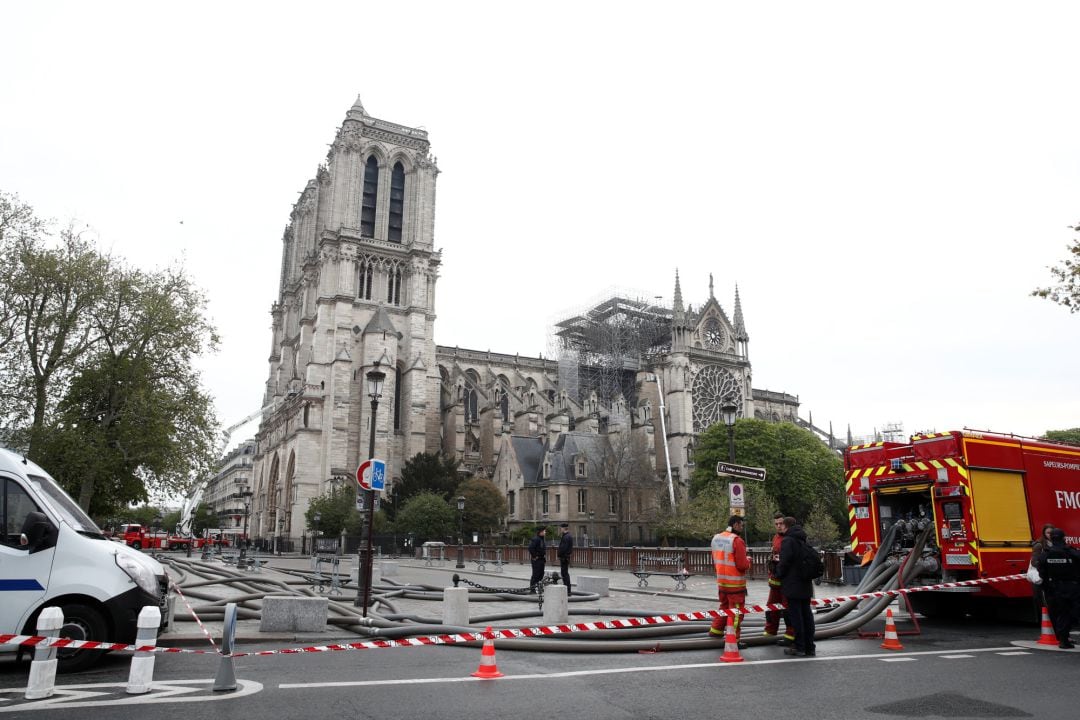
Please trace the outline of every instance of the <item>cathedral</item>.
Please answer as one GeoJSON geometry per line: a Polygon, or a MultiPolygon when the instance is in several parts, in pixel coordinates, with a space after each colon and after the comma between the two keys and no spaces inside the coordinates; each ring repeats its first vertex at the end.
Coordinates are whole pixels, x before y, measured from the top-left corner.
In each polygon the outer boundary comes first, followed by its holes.
{"type": "Polygon", "coordinates": [[[409,457],[426,451],[458,459],[464,475],[490,478],[506,496],[508,516],[500,534],[539,522],[568,523],[579,542],[641,543],[652,539],[651,526],[662,506],[685,497],[696,435],[720,419],[721,408],[733,404],[738,416],[797,422],[799,400],[792,395],[752,389],[748,334],[737,288],[730,316],[717,299],[709,276],[707,297],[698,306],[684,305],[680,276],[673,270],[674,295],[671,308],[617,295],[556,325],[557,358],[539,358],[435,345],[436,291],[442,252],[434,248],[437,166],[425,131],[371,117],[358,99],[348,111],[327,156],[296,202],[283,236],[278,299],[272,307],[272,337],[262,419],[254,442],[252,537],[299,537],[307,530],[304,516],[310,501],[339,484],[353,482],[358,464],[368,457],[372,426],[376,457],[387,460],[387,493],[409,457]],[[385,379],[374,418],[366,374],[383,370],[385,379]]]}

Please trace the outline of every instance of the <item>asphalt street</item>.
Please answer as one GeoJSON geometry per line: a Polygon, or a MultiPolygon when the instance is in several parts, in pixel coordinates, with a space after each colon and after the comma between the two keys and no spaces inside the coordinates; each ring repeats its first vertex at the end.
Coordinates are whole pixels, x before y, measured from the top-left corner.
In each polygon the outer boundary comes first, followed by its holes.
{"type": "MultiPolygon", "coordinates": [[[[238,688],[228,693],[212,690],[223,660],[212,652],[157,655],[152,691],[144,695],[126,695],[130,656],[115,652],[93,671],[58,677],[56,695],[46,700],[23,700],[29,664],[0,658],[0,713],[18,717],[58,717],[61,712],[93,713],[94,719],[130,718],[132,712],[214,719],[225,713],[278,718],[337,716],[352,718],[476,718],[579,716],[591,718],[747,717],[759,712],[781,717],[876,718],[1073,717],[1080,692],[1076,682],[1080,653],[1037,645],[1038,628],[1016,625],[989,625],[967,620],[948,623],[923,621],[916,635],[914,623],[900,620],[902,650],[881,650],[881,638],[851,635],[819,642],[817,658],[789,658],[775,645],[741,650],[742,663],[719,662],[725,643],[714,641],[692,650],[650,653],[545,652],[498,648],[493,660],[504,677],[484,681],[471,676],[480,667],[481,649],[464,646],[415,647],[237,657],[231,661],[238,688]]],[[[677,593],[662,589],[638,589],[624,570],[626,591],[617,590],[604,607],[633,606],[657,612],[713,608],[700,587],[677,593]]],[[[250,628],[236,649],[242,652],[291,649],[314,639],[263,637],[250,628]]],[[[454,568],[400,567],[401,578],[415,583],[419,577],[448,578],[454,568]]],[[[314,642],[360,639],[332,630],[314,642]]],[[[504,568],[502,583],[520,582],[520,569],[504,568]]],[[[850,592],[852,587],[820,588],[819,595],[850,592]]],[[[203,646],[184,644],[189,651],[203,646]]]]}

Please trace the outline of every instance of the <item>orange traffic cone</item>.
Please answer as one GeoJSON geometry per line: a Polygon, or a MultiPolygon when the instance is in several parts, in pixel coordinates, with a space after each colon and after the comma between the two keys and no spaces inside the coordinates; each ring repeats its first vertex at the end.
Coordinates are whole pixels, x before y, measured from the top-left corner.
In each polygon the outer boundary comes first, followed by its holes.
{"type": "Polygon", "coordinates": [[[1042,607],[1041,618],[1041,627],[1040,636],[1037,644],[1057,647],[1059,644],[1051,622],[1048,616],[1048,611],[1046,607],[1042,607]]]}
{"type": "Polygon", "coordinates": [[[719,659],[723,662],[744,662],[739,650],[735,627],[735,615],[729,615],[725,633],[725,646],[723,655],[719,659]]]}
{"type": "MultiPolygon", "coordinates": [[[[505,676],[498,670],[495,659],[495,651],[493,639],[489,636],[484,641],[482,648],[482,656],[480,664],[477,670],[471,674],[474,677],[485,679],[493,679],[505,676]]],[[[486,630],[489,635],[492,631],[490,625],[486,630]]]]}
{"type": "Polygon", "coordinates": [[[887,609],[884,640],[880,647],[884,649],[895,650],[902,650],[904,649],[899,640],[891,608],[887,609]]]}

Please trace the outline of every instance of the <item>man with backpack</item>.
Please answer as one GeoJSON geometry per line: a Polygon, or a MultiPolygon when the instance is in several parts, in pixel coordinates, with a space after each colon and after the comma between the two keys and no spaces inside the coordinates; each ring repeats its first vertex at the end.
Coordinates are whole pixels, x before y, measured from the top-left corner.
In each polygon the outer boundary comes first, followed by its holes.
{"type": "MultiPolygon", "coordinates": [[[[774,524],[776,532],[772,540],[770,557],[767,564],[769,593],[766,603],[770,605],[777,605],[784,604],[785,600],[781,588],[781,582],[776,573],[784,532],[784,515],[781,511],[774,514],[774,524]]],[[[781,615],[784,615],[784,634],[776,643],[785,646],[792,646],[794,638],[794,634],[784,612],[780,610],[770,610],[765,613],[765,622],[764,633],[766,637],[776,637],[779,631],[781,615]]]]}
{"type": "Polygon", "coordinates": [[[813,579],[820,574],[821,561],[816,550],[808,544],[806,533],[794,517],[788,516],[783,519],[783,536],[776,573],[781,582],[781,590],[787,602],[787,619],[795,635],[793,645],[785,649],[785,654],[798,657],[812,657],[816,655],[814,616],[810,601],[813,596],[813,579]]]}

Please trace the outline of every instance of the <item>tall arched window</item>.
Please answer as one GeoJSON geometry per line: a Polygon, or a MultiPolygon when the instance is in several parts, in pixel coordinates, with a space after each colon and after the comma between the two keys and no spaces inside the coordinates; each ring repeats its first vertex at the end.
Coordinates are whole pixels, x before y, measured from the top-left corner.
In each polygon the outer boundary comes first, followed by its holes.
{"type": "Polygon", "coordinates": [[[477,390],[467,385],[464,398],[465,414],[467,423],[476,423],[478,420],[478,399],[477,390]]]}
{"type": "Polygon", "coordinates": [[[387,303],[394,305],[401,305],[401,291],[402,273],[399,268],[394,267],[388,271],[387,294],[387,303]]]}
{"type": "Polygon", "coordinates": [[[402,233],[405,192],[405,171],[401,162],[396,162],[392,170],[390,194],[388,240],[397,243],[402,242],[402,233]]]}
{"type": "Polygon", "coordinates": [[[376,208],[378,185],[378,162],[374,156],[370,156],[365,164],[362,205],[361,212],[361,235],[365,237],[375,237],[376,208]]]}
{"type": "Polygon", "coordinates": [[[393,422],[393,426],[395,430],[401,430],[401,413],[400,411],[402,399],[401,381],[402,375],[400,365],[395,370],[394,397],[393,422]]]}
{"type": "Polygon", "coordinates": [[[358,298],[368,300],[372,299],[372,293],[374,269],[373,264],[369,261],[365,260],[360,263],[358,275],[358,298]]]}

